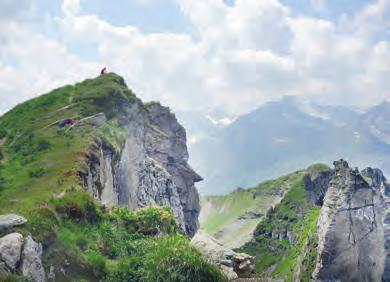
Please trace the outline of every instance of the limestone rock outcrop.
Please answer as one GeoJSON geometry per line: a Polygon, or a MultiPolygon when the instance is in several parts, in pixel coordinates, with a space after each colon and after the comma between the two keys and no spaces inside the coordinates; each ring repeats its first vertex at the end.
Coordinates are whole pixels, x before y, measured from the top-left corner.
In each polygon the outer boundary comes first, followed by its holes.
{"type": "MultiPolygon", "coordinates": [[[[194,184],[202,179],[188,164],[188,155],[186,143],[186,132],[168,108],[156,103],[143,104],[140,100],[136,100],[132,105],[128,105],[119,115],[119,126],[124,132],[125,140],[119,156],[112,146],[101,139],[97,140],[88,161],[88,171],[80,174],[86,190],[92,194],[106,206],[120,205],[135,209],[149,205],[169,205],[183,230],[188,236],[193,236],[199,227],[198,216],[200,211],[199,196],[194,184]]],[[[104,116],[99,114],[98,123],[105,122],[104,116]]]]}
{"type": "Polygon", "coordinates": [[[370,186],[357,169],[351,169],[346,161],[342,160],[333,163],[335,168],[325,196],[317,226],[319,239],[317,251],[318,255],[316,268],[313,274],[313,278],[318,281],[381,281],[384,270],[385,257],[383,219],[385,204],[381,193],[372,186],[370,186]]]}
{"type": "Polygon", "coordinates": [[[327,170],[329,171],[316,171],[308,173],[305,177],[304,181],[305,181],[304,185],[306,190],[309,201],[317,205],[322,206],[326,192],[327,192],[332,175],[332,170],[327,170]]]}
{"type": "Polygon", "coordinates": [[[13,227],[25,224],[27,221],[25,218],[19,215],[12,214],[9,214],[5,215],[0,215],[0,231],[3,231],[13,227]]]}
{"type": "Polygon", "coordinates": [[[229,280],[233,280],[239,278],[245,278],[250,277],[254,270],[254,257],[244,253],[237,253],[225,247],[218,241],[214,238],[201,230],[199,230],[196,234],[191,241],[191,245],[197,248],[202,254],[208,258],[214,263],[219,266],[221,270],[225,273],[229,280]]]}
{"type": "Polygon", "coordinates": [[[23,236],[19,233],[12,233],[0,238],[0,262],[3,262],[5,265],[2,266],[3,270],[8,269],[11,271],[15,271],[15,269],[19,266],[21,254],[23,243],[23,236]]]}
{"type": "Polygon", "coordinates": [[[35,242],[29,234],[25,240],[22,255],[22,260],[21,269],[23,276],[28,278],[35,282],[45,282],[46,280],[45,271],[43,267],[41,258],[42,256],[42,244],[35,242]]]}

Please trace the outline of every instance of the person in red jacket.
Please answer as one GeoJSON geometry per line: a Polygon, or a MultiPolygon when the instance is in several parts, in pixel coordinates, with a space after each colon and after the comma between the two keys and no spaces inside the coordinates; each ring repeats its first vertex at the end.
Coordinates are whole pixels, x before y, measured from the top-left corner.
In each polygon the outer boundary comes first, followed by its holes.
{"type": "Polygon", "coordinates": [[[67,119],[60,120],[58,123],[59,126],[62,127],[69,125],[73,125],[77,122],[76,121],[74,118],[65,118],[67,119]]]}
{"type": "Polygon", "coordinates": [[[107,73],[107,71],[106,67],[105,67],[101,70],[100,75],[103,75],[107,73]]]}

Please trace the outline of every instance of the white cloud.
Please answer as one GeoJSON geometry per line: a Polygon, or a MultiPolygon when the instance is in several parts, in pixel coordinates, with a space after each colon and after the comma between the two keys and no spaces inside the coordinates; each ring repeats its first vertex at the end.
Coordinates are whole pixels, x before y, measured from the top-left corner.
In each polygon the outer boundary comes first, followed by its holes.
{"type": "MultiPolygon", "coordinates": [[[[177,0],[182,12],[192,22],[194,33],[180,34],[167,32],[150,34],[144,33],[134,26],[117,26],[83,10],[79,0],[63,0],[61,17],[49,20],[61,41],[55,40],[36,32],[15,17],[2,24],[0,35],[5,38],[0,53],[0,96],[8,95],[0,108],[1,112],[14,104],[53,87],[92,75],[104,64],[114,71],[125,76],[130,87],[143,99],[158,100],[178,110],[199,110],[207,113],[216,110],[235,115],[244,113],[267,101],[275,100],[286,94],[300,95],[306,99],[323,103],[354,105],[370,105],[389,98],[389,42],[387,38],[389,23],[389,0],[379,0],[367,6],[352,16],[345,16],[333,21],[316,18],[294,16],[288,7],[275,0],[236,0],[232,7],[219,0],[177,0]],[[92,61],[70,50],[69,46],[75,44],[93,46],[97,49],[96,58],[92,61]]],[[[311,1],[319,9],[327,8],[325,1],[311,1]]]]}
{"type": "Polygon", "coordinates": [[[77,15],[80,11],[81,9],[80,0],[64,0],[62,4],[62,11],[66,17],[71,17],[77,15]]]}

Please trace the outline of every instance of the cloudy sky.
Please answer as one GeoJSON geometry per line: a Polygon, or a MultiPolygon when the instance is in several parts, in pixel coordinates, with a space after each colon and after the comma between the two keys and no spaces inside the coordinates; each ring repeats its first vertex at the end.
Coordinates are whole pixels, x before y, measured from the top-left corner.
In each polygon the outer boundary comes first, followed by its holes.
{"type": "Polygon", "coordinates": [[[267,101],[278,99],[284,95],[295,95],[312,102],[365,107],[390,98],[390,0],[180,0],[118,0],[114,1],[82,0],[0,0],[0,115],[16,104],[56,87],[97,75],[102,65],[125,77],[129,86],[144,100],[158,100],[178,111],[190,111],[216,112],[233,115],[245,113],[267,101]]]}

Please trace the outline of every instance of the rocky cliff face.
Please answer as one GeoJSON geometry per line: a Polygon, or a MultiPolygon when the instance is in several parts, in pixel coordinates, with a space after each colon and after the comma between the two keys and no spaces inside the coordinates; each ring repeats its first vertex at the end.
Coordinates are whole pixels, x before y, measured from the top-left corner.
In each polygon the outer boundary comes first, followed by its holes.
{"type": "Polygon", "coordinates": [[[385,232],[383,224],[385,205],[384,199],[379,188],[382,184],[377,184],[385,178],[379,180],[379,170],[365,169],[361,175],[357,169],[351,169],[346,161],[341,160],[334,163],[335,168],[325,196],[318,223],[318,235],[319,239],[317,251],[318,252],[316,269],[313,274],[314,279],[318,281],[381,281],[384,272],[386,256],[385,249],[385,232]],[[363,178],[362,174],[372,180],[372,186],[363,178]]]}
{"type": "Polygon", "coordinates": [[[134,209],[150,205],[170,205],[182,228],[188,235],[193,236],[198,229],[199,197],[194,183],[203,180],[200,176],[194,172],[188,164],[188,154],[186,144],[186,131],[178,122],[175,116],[166,108],[157,103],[151,103],[145,106],[140,100],[127,107],[119,116],[119,125],[124,131],[125,137],[123,147],[117,155],[111,145],[101,139],[97,140],[88,162],[88,172],[83,177],[86,189],[104,204],[108,206],[119,205],[134,209]]]}
{"type": "Polygon", "coordinates": [[[376,191],[380,191],[385,203],[385,207],[382,218],[383,225],[384,239],[384,250],[385,254],[384,263],[384,271],[382,277],[382,281],[390,281],[390,197],[390,185],[381,170],[373,168],[367,168],[362,171],[362,175],[366,177],[371,180],[371,187],[376,191]]]}

